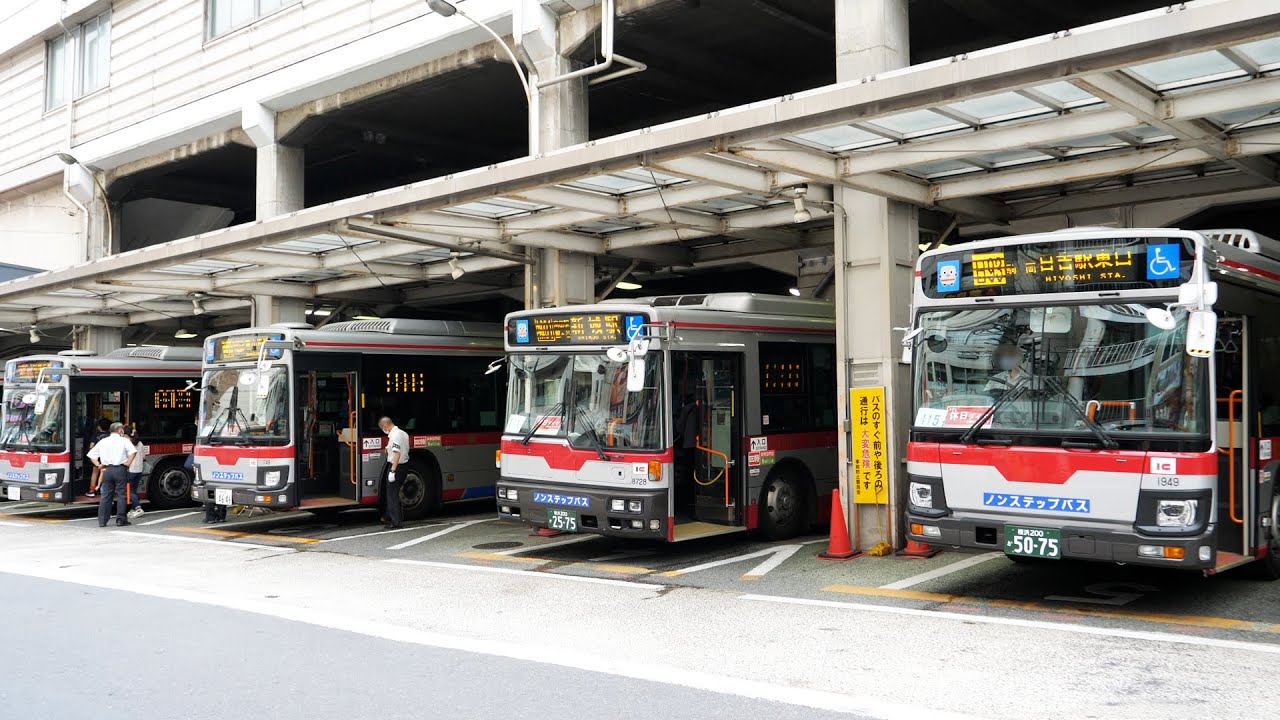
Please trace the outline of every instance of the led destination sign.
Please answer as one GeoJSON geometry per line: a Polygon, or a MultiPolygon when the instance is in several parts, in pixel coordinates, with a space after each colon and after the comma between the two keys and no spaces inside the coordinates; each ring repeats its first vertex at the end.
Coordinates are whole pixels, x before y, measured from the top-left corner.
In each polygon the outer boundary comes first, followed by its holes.
{"type": "Polygon", "coordinates": [[[574,314],[540,315],[513,319],[508,331],[508,340],[513,345],[615,345],[624,344],[641,333],[647,320],[644,315],[613,313],[580,313],[574,314]]]}
{"type": "MultiPolygon", "coordinates": [[[[263,341],[283,341],[285,337],[281,334],[271,334],[269,335],[234,335],[209,340],[206,346],[206,360],[210,362],[227,362],[251,360],[257,360],[263,341]]],[[[283,352],[276,347],[267,351],[267,358],[280,358],[283,352]]]]}
{"type": "Polygon", "coordinates": [[[1173,288],[1189,280],[1194,259],[1194,246],[1191,241],[1178,238],[1107,238],[1026,244],[940,254],[922,262],[921,282],[927,296],[936,298],[1137,289],[1173,288]]]}
{"type": "Polygon", "coordinates": [[[9,361],[6,368],[6,382],[34,382],[40,378],[40,373],[44,370],[44,381],[61,381],[61,373],[55,374],[50,371],[54,369],[60,369],[64,367],[62,361],[40,360],[30,360],[26,361],[9,361]]]}

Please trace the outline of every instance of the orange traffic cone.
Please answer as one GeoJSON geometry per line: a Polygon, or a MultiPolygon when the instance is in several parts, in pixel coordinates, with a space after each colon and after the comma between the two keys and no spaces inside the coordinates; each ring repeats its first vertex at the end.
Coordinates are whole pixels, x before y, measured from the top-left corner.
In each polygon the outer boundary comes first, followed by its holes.
{"type": "Polygon", "coordinates": [[[838,487],[832,493],[831,524],[829,546],[827,550],[816,555],[819,559],[836,560],[848,560],[863,554],[852,549],[838,487]]]}
{"type": "Polygon", "coordinates": [[[905,547],[895,553],[896,556],[914,558],[929,558],[934,556],[942,551],[920,541],[908,539],[905,547]]]}

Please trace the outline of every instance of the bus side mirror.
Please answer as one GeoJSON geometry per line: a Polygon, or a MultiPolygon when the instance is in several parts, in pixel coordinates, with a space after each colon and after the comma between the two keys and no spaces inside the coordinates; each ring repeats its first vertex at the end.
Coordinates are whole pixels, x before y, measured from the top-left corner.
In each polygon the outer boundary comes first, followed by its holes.
{"type": "Polygon", "coordinates": [[[504,357],[493,361],[488,366],[484,374],[487,376],[499,371],[505,366],[506,358],[504,357]]]}
{"type": "Polygon", "coordinates": [[[1186,343],[1186,351],[1188,355],[1195,357],[1210,357],[1214,352],[1216,345],[1217,317],[1212,310],[1197,310],[1190,313],[1188,320],[1186,343]]]}
{"type": "Polygon", "coordinates": [[[628,363],[627,388],[628,392],[638,392],[644,390],[644,382],[646,367],[646,362],[643,354],[632,358],[628,363]]]}
{"type": "Polygon", "coordinates": [[[47,401],[47,395],[42,393],[36,397],[34,408],[34,413],[37,415],[42,415],[46,409],[47,401]]]}

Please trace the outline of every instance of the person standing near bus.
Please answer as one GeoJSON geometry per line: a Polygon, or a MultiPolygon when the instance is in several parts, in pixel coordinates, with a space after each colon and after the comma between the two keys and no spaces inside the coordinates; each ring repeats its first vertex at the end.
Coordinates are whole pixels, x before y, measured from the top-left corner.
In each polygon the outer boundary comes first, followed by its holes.
{"type": "MultiPolygon", "coordinates": [[[[90,436],[85,458],[89,458],[88,453],[100,442],[110,435],[111,421],[104,417],[97,420],[95,432],[90,436]]],[[[96,497],[101,481],[101,470],[95,465],[90,476],[90,486],[87,497],[96,497]]]]}
{"type": "Polygon", "coordinates": [[[98,513],[99,527],[105,527],[110,513],[110,505],[113,495],[116,501],[116,526],[126,526],[131,524],[126,518],[128,469],[135,457],[136,450],[125,434],[123,424],[117,422],[109,425],[109,435],[96,443],[89,453],[89,457],[96,468],[101,468],[101,496],[98,513]]]}
{"type": "Polygon", "coordinates": [[[397,427],[389,417],[382,417],[379,421],[379,426],[388,437],[386,480],[381,494],[385,500],[386,526],[389,530],[402,528],[402,513],[400,493],[402,478],[400,466],[406,460],[409,441],[407,433],[397,427]]]}
{"type": "Polygon", "coordinates": [[[148,452],[147,446],[142,443],[136,429],[129,436],[130,443],[134,446],[136,453],[129,467],[128,481],[129,487],[129,506],[128,519],[132,520],[142,516],[144,512],[140,504],[139,492],[142,480],[145,463],[148,452]]]}

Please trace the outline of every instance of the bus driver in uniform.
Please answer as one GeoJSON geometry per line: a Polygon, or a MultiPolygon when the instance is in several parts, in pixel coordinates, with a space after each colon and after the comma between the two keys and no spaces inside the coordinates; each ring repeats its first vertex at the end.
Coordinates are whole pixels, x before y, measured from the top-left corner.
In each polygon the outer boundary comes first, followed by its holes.
{"type": "Polygon", "coordinates": [[[385,500],[385,510],[388,530],[402,528],[402,514],[400,489],[403,478],[400,467],[407,457],[409,445],[409,438],[406,432],[397,427],[389,417],[382,417],[379,421],[379,426],[388,437],[386,482],[382,496],[385,500]]]}
{"type": "Polygon", "coordinates": [[[135,458],[137,451],[124,432],[123,423],[115,422],[110,425],[108,435],[93,446],[88,453],[89,458],[96,468],[103,468],[100,490],[101,494],[98,513],[99,527],[106,527],[110,513],[109,509],[113,494],[116,496],[116,525],[125,526],[132,524],[127,520],[126,509],[128,501],[127,490],[129,467],[135,458]]]}

